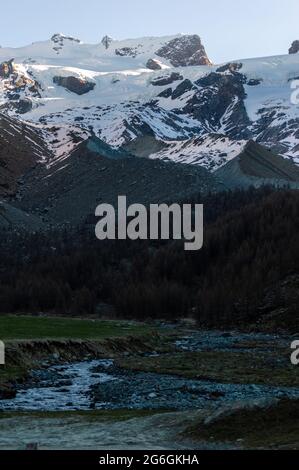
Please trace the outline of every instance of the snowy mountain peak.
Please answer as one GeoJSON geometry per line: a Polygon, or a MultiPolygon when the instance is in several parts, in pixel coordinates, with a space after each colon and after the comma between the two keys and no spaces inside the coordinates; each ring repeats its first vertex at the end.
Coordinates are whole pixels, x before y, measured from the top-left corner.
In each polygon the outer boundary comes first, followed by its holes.
{"type": "Polygon", "coordinates": [[[136,39],[114,40],[106,34],[98,44],[85,44],[78,39],[58,33],[49,40],[20,48],[0,48],[0,112],[23,121],[41,131],[55,159],[64,160],[77,145],[93,135],[114,147],[133,145],[135,153],[153,158],[168,159],[179,162],[203,165],[214,170],[235,156],[249,139],[253,139],[299,163],[299,105],[291,103],[291,81],[299,76],[299,54],[235,61],[220,65],[211,65],[199,35],[177,35],[162,37],[147,37],[136,39]]]}
{"type": "Polygon", "coordinates": [[[170,41],[155,53],[160,57],[169,59],[171,64],[175,67],[187,66],[212,65],[207,55],[204,47],[199,36],[197,35],[182,35],[175,38],[170,41]]]}
{"type": "Polygon", "coordinates": [[[76,38],[60,33],[55,33],[49,41],[36,42],[28,46],[17,48],[0,48],[0,60],[7,61],[13,57],[20,62],[34,62],[42,64],[56,65],[55,60],[68,59],[73,67],[79,59],[88,68],[96,66],[99,71],[100,64],[103,71],[107,70],[122,70],[124,66],[128,69],[145,68],[148,61],[154,60],[162,62],[162,66],[177,67],[193,65],[210,65],[211,63],[199,36],[195,35],[177,35],[162,37],[149,37],[121,40],[114,40],[108,35],[104,36],[99,44],[86,44],[76,38]]]}

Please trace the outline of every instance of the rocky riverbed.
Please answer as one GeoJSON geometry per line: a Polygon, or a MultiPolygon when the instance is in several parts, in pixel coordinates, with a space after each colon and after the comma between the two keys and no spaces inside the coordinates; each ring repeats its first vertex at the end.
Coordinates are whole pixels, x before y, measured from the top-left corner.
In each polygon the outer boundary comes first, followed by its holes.
{"type": "MultiPolygon", "coordinates": [[[[111,359],[91,359],[57,364],[45,363],[43,367],[33,371],[25,382],[18,385],[16,397],[0,401],[0,446],[14,445],[11,426],[15,428],[16,436],[26,435],[25,428],[31,441],[37,440],[39,425],[50,440],[58,423],[68,433],[75,427],[82,439],[82,448],[103,448],[95,438],[87,445],[87,434],[86,420],[98,412],[145,412],[153,413],[154,417],[140,416],[129,420],[128,427],[133,445],[126,448],[184,448],[193,448],[193,444],[182,444],[180,440],[172,447],[167,439],[170,421],[180,423],[178,430],[182,431],[197,413],[211,413],[237,402],[251,403],[255,402],[271,403],[275,400],[299,399],[298,377],[290,366],[288,354],[290,338],[276,335],[213,331],[186,331],[179,335],[167,336],[165,351],[125,352],[111,359]],[[165,443],[157,441],[149,426],[154,421],[159,422],[165,436],[165,443]],[[30,413],[35,423],[35,428],[31,430],[27,416],[21,416],[18,426],[14,416],[7,418],[7,413],[30,413]],[[70,417],[49,419],[44,412],[79,413],[70,417]],[[136,433],[139,428],[143,430],[139,439],[136,433]],[[83,421],[79,415],[83,412],[87,413],[83,421]],[[77,426],[77,419],[83,427],[77,426]],[[38,418],[34,413],[42,413],[38,418]],[[260,369],[259,360],[264,368],[260,369]]],[[[108,422],[103,423],[97,422],[98,433],[106,444],[111,438],[111,448],[117,448],[115,436],[119,435],[119,448],[125,448],[128,443],[124,443],[120,436],[124,429],[124,423],[108,422]]],[[[198,448],[205,448],[205,444],[201,443],[198,448]]],[[[92,421],[90,429],[97,425],[92,421]]]]}
{"type": "Polygon", "coordinates": [[[288,387],[273,387],[250,384],[226,384],[205,380],[193,380],[171,375],[137,372],[121,369],[108,360],[94,360],[50,367],[46,369],[32,372],[30,379],[26,384],[20,386],[14,399],[0,401],[0,411],[75,411],[97,409],[107,410],[111,409],[164,410],[188,410],[214,406],[233,401],[245,399],[254,399],[264,397],[299,397],[299,390],[288,387]]]}
{"type": "MultiPolygon", "coordinates": [[[[215,406],[232,401],[271,397],[299,397],[299,388],[255,383],[237,383],[223,383],[207,376],[203,379],[183,377],[176,374],[135,370],[120,367],[113,359],[97,359],[49,366],[33,371],[26,382],[18,386],[16,397],[9,400],[0,400],[0,410],[35,411],[57,411],[103,409],[113,409],[186,410],[203,408],[207,406],[215,406]]],[[[155,352],[138,354],[138,361],[146,365],[160,361],[176,361],[175,352],[185,351],[193,353],[214,351],[229,354],[235,352],[239,354],[251,353],[253,349],[258,354],[269,349],[269,344],[275,345],[276,349],[288,347],[288,340],[279,336],[258,334],[254,335],[212,331],[188,334],[174,340],[175,350],[162,354],[155,352]]],[[[127,353],[128,360],[122,358],[121,362],[137,361],[127,353]]]]}

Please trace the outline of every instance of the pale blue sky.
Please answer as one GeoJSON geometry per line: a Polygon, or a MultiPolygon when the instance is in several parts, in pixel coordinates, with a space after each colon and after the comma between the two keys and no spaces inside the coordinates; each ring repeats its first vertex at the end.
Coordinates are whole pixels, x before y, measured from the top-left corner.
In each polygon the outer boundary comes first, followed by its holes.
{"type": "Polygon", "coordinates": [[[1,20],[0,43],[3,47],[25,45],[34,41],[48,39],[54,32],[61,32],[78,37],[85,42],[98,42],[104,34],[108,34],[116,39],[144,36],[166,35],[178,33],[197,33],[201,36],[211,60],[217,62],[241,58],[281,54],[286,53],[292,41],[299,38],[299,0],[293,0],[92,0],[21,0],[7,1],[1,0],[0,9],[1,20]]]}

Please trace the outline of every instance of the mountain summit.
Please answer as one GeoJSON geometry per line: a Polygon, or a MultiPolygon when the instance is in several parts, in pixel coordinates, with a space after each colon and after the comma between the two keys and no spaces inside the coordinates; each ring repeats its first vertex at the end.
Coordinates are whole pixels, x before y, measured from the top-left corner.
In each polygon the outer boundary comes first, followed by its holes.
{"type": "Polygon", "coordinates": [[[116,149],[120,148],[133,154],[154,160],[158,159],[199,166],[215,171],[237,156],[250,139],[299,164],[299,106],[291,102],[291,81],[298,78],[299,62],[299,53],[275,57],[240,60],[218,65],[211,64],[199,35],[180,35],[120,40],[115,40],[106,34],[97,44],[86,44],[78,39],[60,33],[54,34],[50,40],[19,48],[0,48],[0,109],[2,114],[26,127],[28,135],[39,135],[48,151],[41,159],[50,169],[60,160],[66,164],[71,153],[83,142],[92,137],[97,138],[116,149]]]}

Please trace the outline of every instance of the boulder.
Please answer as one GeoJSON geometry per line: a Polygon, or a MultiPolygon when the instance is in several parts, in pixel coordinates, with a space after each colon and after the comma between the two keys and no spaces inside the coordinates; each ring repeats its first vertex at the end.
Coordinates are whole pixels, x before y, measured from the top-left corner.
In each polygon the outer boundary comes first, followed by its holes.
{"type": "Polygon", "coordinates": [[[211,65],[211,61],[209,59],[207,55],[204,47],[199,36],[197,35],[184,35],[174,39],[170,41],[157,51],[156,55],[165,59],[169,60],[171,64],[175,67],[193,66],[206,65],[211,65]]]}
{"type": "Polygon", "coordinates": [[[162,67],[159,61],[155,59],[149,59],[146,64],[146,67],[151,70],[161,70],[162,68],[162,67]]]}
{"type": "Polygon", "coordinates": [[[78,95],[82,95],[87,93],[93,90],[96,84],[73,76],[64,77],[58,76],[53,77],[53,81],[56,85],[61,86],[65,88],[71,92],[75,93],[78,95]]]}

